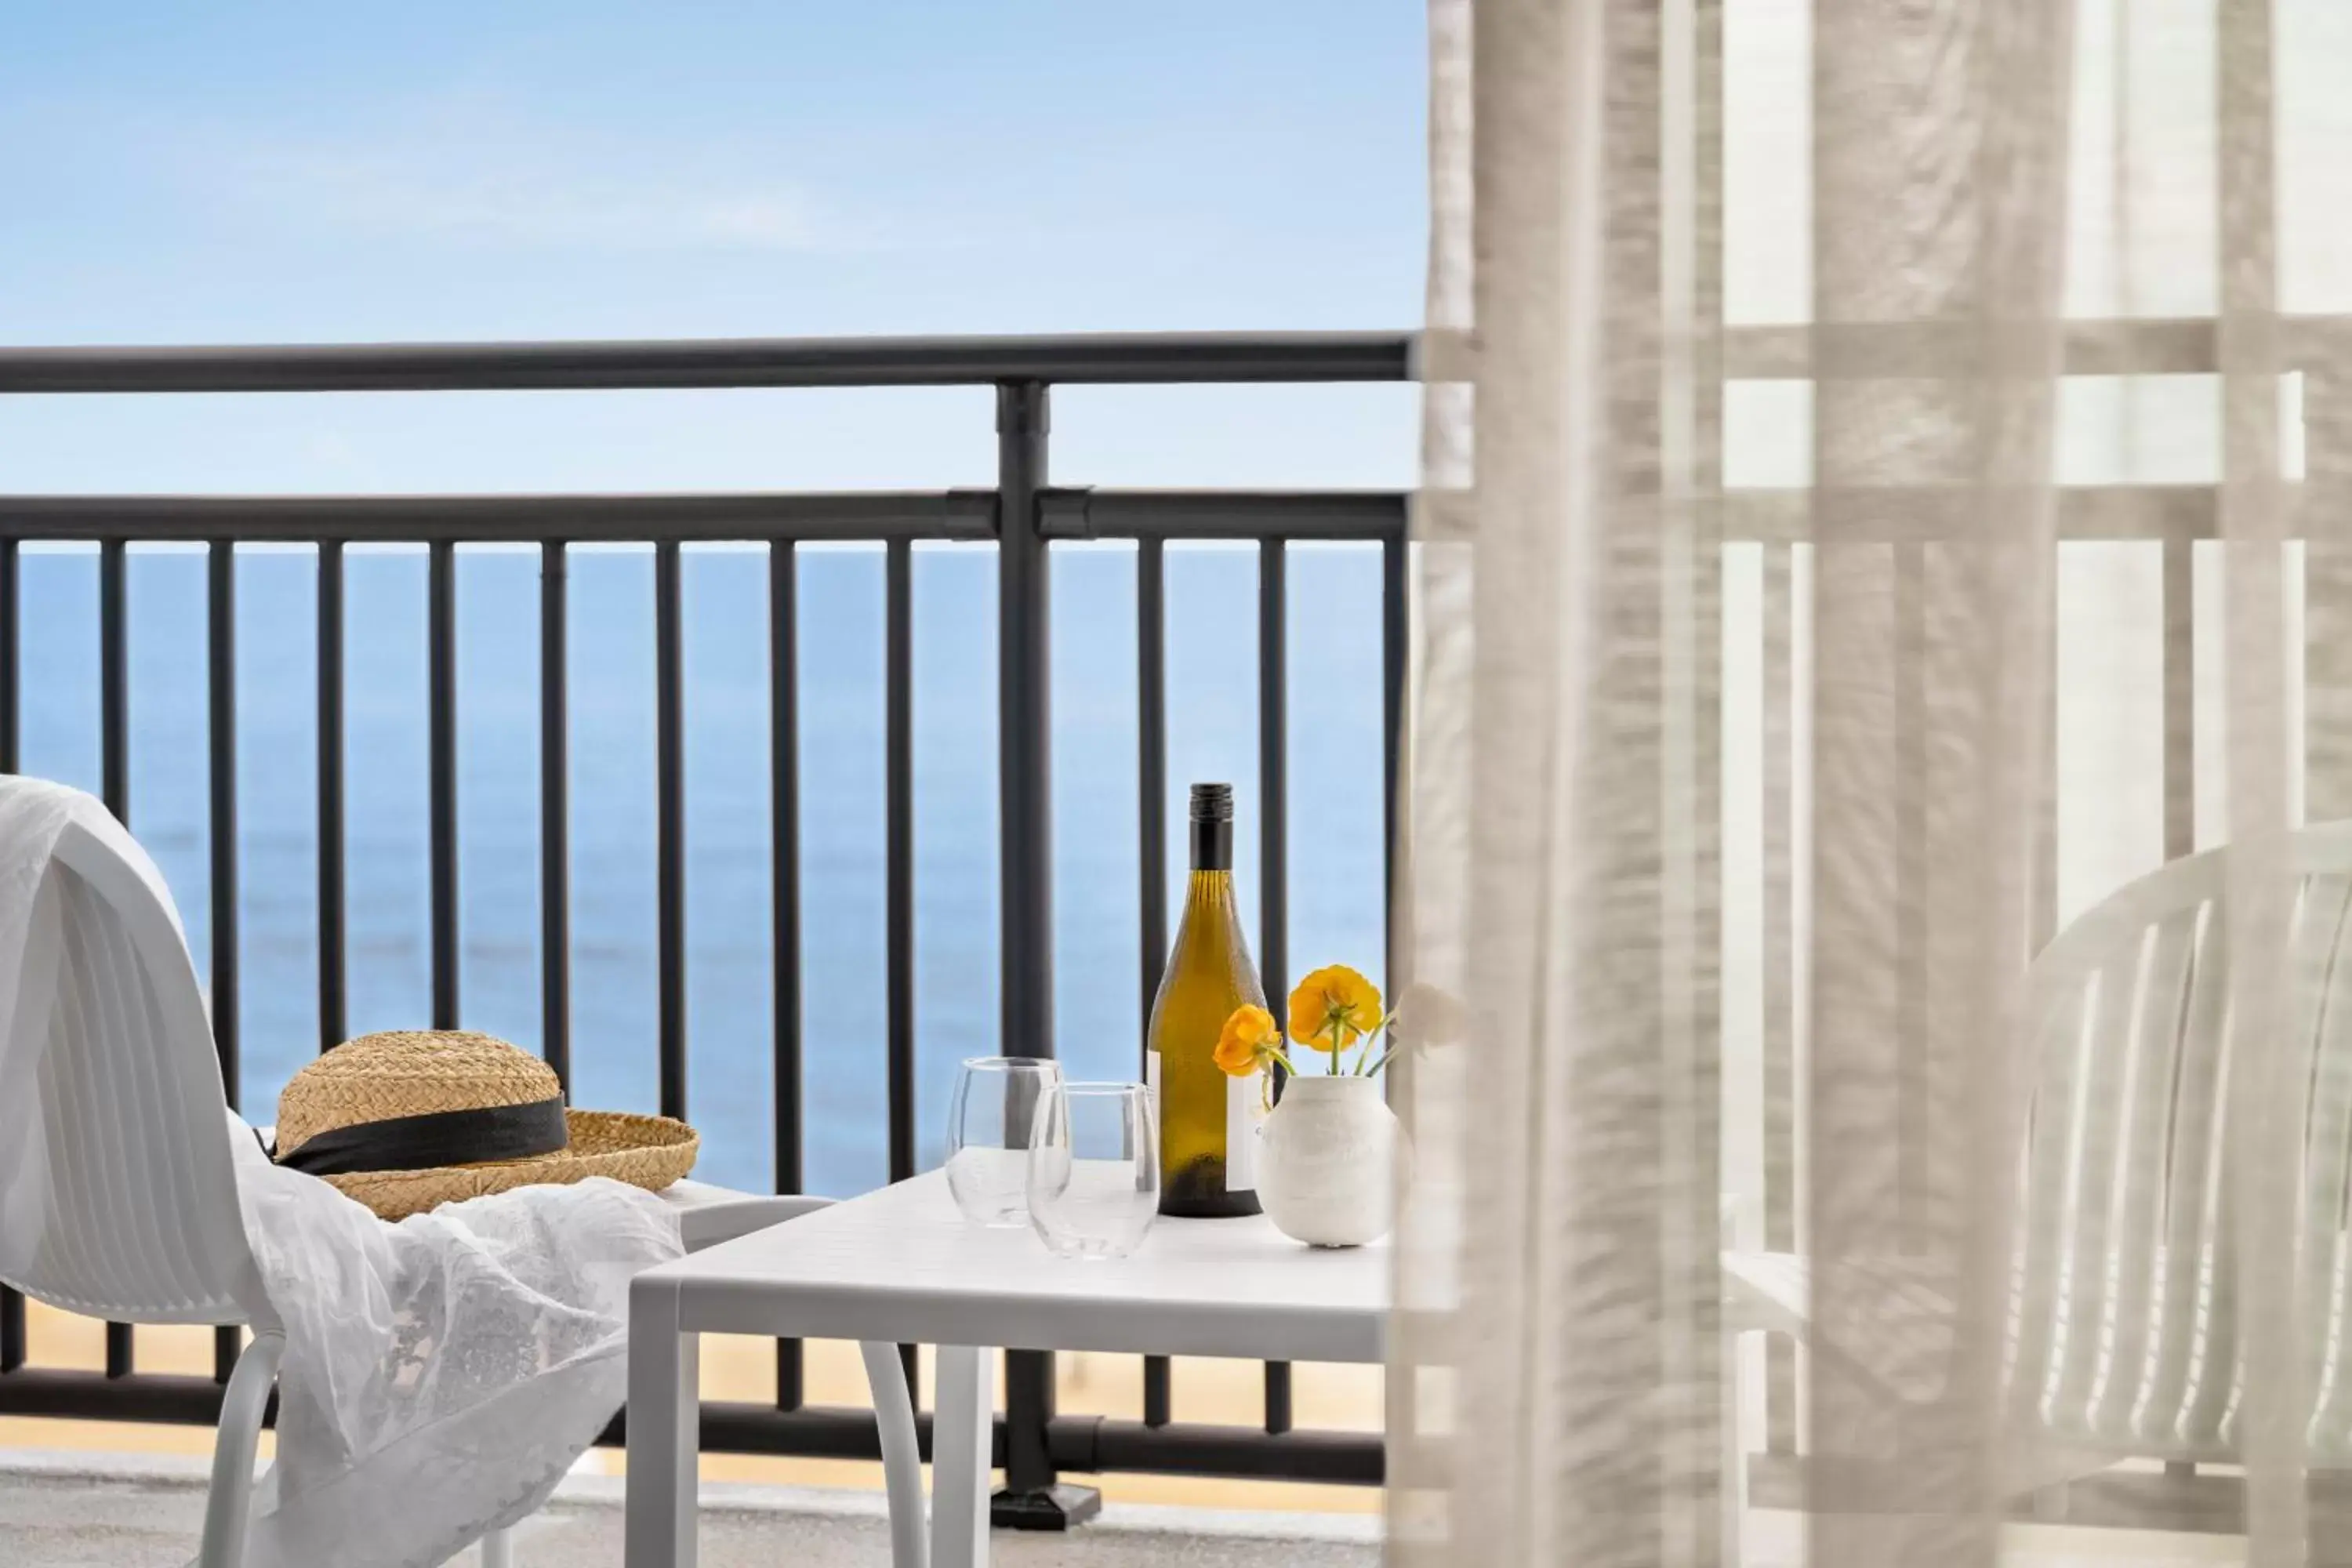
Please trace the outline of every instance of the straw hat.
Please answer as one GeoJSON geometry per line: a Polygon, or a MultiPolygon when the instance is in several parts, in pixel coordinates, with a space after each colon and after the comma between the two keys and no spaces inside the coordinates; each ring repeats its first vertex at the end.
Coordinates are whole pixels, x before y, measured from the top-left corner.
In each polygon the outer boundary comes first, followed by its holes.
{"type": "Polygon", "coordinates": [[[563,1184],[603,1175],[656,1191],[686,1175],[698,1153],[698,1135],[679,1121],[659,1117],[565,1109],[557,1076],[542,1062],[506,1041],[476,1032],[390,1031],[362,1036],[331,1049],[298,1071],[280,1094],[274,1157],[279,1163],[317,1174],[386,1219],[397,1219],[440,1205],[532,1184],[563,1184]]]}

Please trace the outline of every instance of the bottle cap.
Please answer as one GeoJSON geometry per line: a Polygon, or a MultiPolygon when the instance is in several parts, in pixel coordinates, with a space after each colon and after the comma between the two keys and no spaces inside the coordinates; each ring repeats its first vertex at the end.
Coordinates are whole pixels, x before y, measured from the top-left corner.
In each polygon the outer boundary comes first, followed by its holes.
{"type": "Polygon", "coordinates": [[[1191,786],[1190,807],[1192,820],[1202,822],[1231,822],[1234,816],[1233,790],[1231,784],[1220,783],[1196,783],[1191,786]]]}

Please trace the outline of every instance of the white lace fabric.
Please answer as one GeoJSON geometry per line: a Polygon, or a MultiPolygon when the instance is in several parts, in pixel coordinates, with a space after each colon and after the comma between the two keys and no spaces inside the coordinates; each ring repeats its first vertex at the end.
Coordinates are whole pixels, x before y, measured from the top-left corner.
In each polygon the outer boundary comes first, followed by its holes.
{"type": "Polygon", "coordinates": [[[388,1224],[320,1178],[272,1164],[255,1132],[224,1104],[192,1007],[164,1008],[167,987],[127,942],[124,910],[56,868],[58,843],[73,826],[106,841],[152,892],[181,943],[179,920],[161,875],[96,800],[43,781],[0,777],[0,1279],[47,1280],[46,1300],[98,1311],[145,1300],[163,1321],[244,1321],[284,1331],[276,1464],[257,1485],[247,1568],[429,1568],[536,1509],[625,1400],[626,1299],[635,1275],[684,1252],[677,1210],[659,1195],[606,1179],[518,1188],[388,1224]],[[210,1205],[229,1196],[206,1141],[207,1096],[223,1118],[241,1226],[210,1205]],[[218,1255],[242,1228],[258,1280],[218,1255]],[[108,1172],[98,1152],[136,1149],[143,1158],[108,1172]]]}
{"type": "Polygon", "coordinates": [[[240,1127],[239,1191],[251,1246],[288,1340],[279,1378],[277,1463],[257,1485],[248,1568],[286,1568],[331,1562],[342,1568],[426,1568],[535,1510],[625,1402],[626,1290],[637,1271],[682,1255],[677,1217],[652,1194],[607,1179],[521,1188],[449,1205],[390,1225],[320,1179],[272,1165],[240,1127]]]}

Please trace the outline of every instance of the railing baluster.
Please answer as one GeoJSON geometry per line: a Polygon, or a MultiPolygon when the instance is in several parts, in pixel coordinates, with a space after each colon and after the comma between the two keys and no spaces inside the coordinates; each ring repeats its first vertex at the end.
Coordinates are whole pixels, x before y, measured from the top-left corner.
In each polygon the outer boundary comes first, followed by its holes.
{"type": "MultiPolygon", "coordinates": [[[[1410,644],[1410,547],[1407,534],[1402,530],[1382,541],[1382,647],[1383,816],[1382,835],[1384,985],[1393,1010],[1403,992],[1409,961],[1398,931],[1396,916],[1402,864],[1400,851],[1401,769],[1410,644]]],[[[1409,1379],[1398,1379],[1387,1394],[1390,1423],[1409,1431],[1417,1420],[1417,1393],[1409,1379]]],[[[1382,1095],[1395,1098],[1398,1072],[1392,1068],[1382,1095]]]]}
{"type": "Polygon", "coordinates": [[[569,824],[568,794],[567,547],[562,540],[548,540],[541,547],[541,780],[542,1054],[569,1099],[571,1078],[569,1024],[569,824]]]}
{"type": "Polygon", "coordinates": [[[226,1096],[232,1110],[240,1102],[238,846],[237,841],[235,614],[236,556],[234,543],[221,540],[207,546],[207,650],[211,910],[211,1022],[226,1096]]]}
{"type": "Polygon", "coordinates": [[[687,1005],[685,965],[685,814],[683,757],[681,588],[679,546],[673,540],[656,544],[657,876],[659,1061],[659,1099],[662,1114],[684,1120],[688,1113],[686,1041],[687,1005]]]}
{"type": "MultiPolygon", "coordinates": [[[[1168,951],[1166,868],[1166,744],[1164,545],[1160,538],[1150,537],[1138,541],[1137,605],[1140,942],[1140,1043],[1148,1055],[1150,1021],[1163,973],[1168,951]]],[[[1166,1356],[1146,1356],[1143,1367],[1143,1418],[1148,1426],[1164,1426],[1170,1421],[1171,1368],[1166,1356]]]]}
{"type": "MultiPolygon", "coordinates": [[[[127,615],[127,545],[119,538],[101,542],[100,571],[101,740],[101,791],[104,803],[120,822],[129,826],[127,615]]],[[[129,1324],[109,1323],[105,1331],[105,1372],[110,1379],[130,1375],[135,1369],[134,1332],[129,1324]]]]}
{"type": "MultiPolygon", "coordinates": [[[[1287,970],[1286,833],[1286,542],[1269,538],[1259,544],[1259,748],[1261,838],[1260,871],[1262,971],[1271,1008],[1282,1017],[1289,984],[1287,970]]],[[[1292,1368],[1287,1363],[1269,1362],[1264,1367],[1264,1426],[1269,1434],[1286,1433],[1292,1428],[1292,1368]]],[[[1277,1071],[1276,1093],[1278,1100],[1281,1079],[1277,1071]]]]}
{"type": "MultiPolygon", "coordinates": [[[[886,958],[888,1168],[892,1182],[915,1174],[915,939],[912,778],[911,609],[911,543],[895,538],[886,544],[886,958]]],[[[911,1400],[920,1405],[916,1346],[901,1343],[899,1352],[911,1400]]]]}
{"type": "MultiPolygon", "coordinates": [[[[16,773],[18,764],[18,592],[17,587],[18,542],[12,538],[0,541],[0,773],[16,773]]],[[[26,1350],[26,1318],[23,1297],[16,1291],[0,1286],[0,1373],[14,1371],[24,1363],[26,1350]]]]}
{"type": "Polygon", "coordinates": [[[320,1052],[341,1043],[347,1033],[347,960],[345,875],[344,731],[344,558],[341,542],[330,540],[318,543],[316,651],[319,1026],[320,1052]]]}
{"type": "MultiPolygon", "coordinates": [[[[770,546],[770,654],[772,790],[774,1183],[778,1194],[799,1194],[804,1183],[802,1127],[802,1001],[797,681],[796,552],[791,541],[778,541],[770,546]]],[[[797,1410],[804,1401],[803,1346],[797,1339],[778,1341],[776,1405],[784,1410],[797,1410]]]]}
{"type": "Polygon", "coordinates": [[[1382,848],[1384,878],[1383,939],[1387,956],[1385,983],[1393,1007],[1403,971],[1392,925],[1397,899],[1401,761],[1410,636],[1409,544],[1401,533],[1382,541],[1382,676],[1383,807],[1382,848]]]}
{"type": "Polygon", "coordinates": [[[128,747],[127,589],[127,545],[122,539],[106,539],[100,545],[100,574],[101,744],[101,796],[109,811],[128,826],[129,816],[128,747]]]}
{"type": "Polygon", "coordinates": [[[886,802],[887,1110],[889,1173],[893,1182],[913,1176],[916,1166],[914,907],[911,547],[907,540],[894,538],[886,548],[886,802]]]}
{"type": "MultiPolygon", "coordinates": [[[[233,542],[216,540],[207,547],[207,644],[211,906],[211,1021],[226,1098],[232,1110],[240,1103],[238,845],[237,837],[235,621],[236,554],[233,542]]],[[[224,1324],[215,1330],[215,1379],[225,1385],[242,1349],[242,1330],[224,1324]]]]}
{"type": "Polygon", "coordinates": [[[19,600],[18,581],[19,543],[15,538],[0,539],[0,773],[15,773],[18,765],[18,653],[19,649],[18,612],[19,600]]]}
{"type": "Polygon", "coordinates": [[[1165,605],[1164,549],[1161,540],[1150,538],[1139,541],[1137,575],[1140,982],[1140,1023],[1147,1031],[1167,958],[1165,605]]]}
{"type": "Polygon", "coordinates": [[[440,1030],[459,1027],[459,959],[458,852],[457,814],[457,743],[455,545],[449,541],[435,541],[428,548],[428,663],[431,891],[431,971],[433,1026],[440,1030]]]}

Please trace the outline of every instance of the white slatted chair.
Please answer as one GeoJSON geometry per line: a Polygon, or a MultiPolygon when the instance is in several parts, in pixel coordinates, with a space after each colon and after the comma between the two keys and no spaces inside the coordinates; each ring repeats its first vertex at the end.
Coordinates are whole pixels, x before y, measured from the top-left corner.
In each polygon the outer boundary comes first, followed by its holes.
{"type": "MultiPolygon", "coordinates": [[[[126,831],[100,812],[68,825],[40,886],[24,976],[8,1021],[8,1072],[0,1098],[20,1097],[0,1121],[19,1146],[0,1145],[0,1282],[62,1310],[128,1323],[247,1325],[254,1331],[225,1390],[215,1447],[198,1568],[236,1568],[242,1560],[257,1436],[285,1342],[246,1240],[232,1166],[232,1128],[204,998],[160,873],[126,831]]],[[[912,1410],[894,1345],[863,1346],[881,1426],[898,1562],[919,1563],[922,1497],[912,1410]]],[[[822,1205],[827,1199],[751,1195],[687,1180],[668,1189],[689,1251],[781,1223],[822,1205]]],[[[499,1568],[509,1560],[506,1531],[483,1538],[482,1563],[499,1568]]],[[[0,792],[29,782],[0,777],[0,792]]]]}
{"type": "MultiPolygon", "coordinates": [[[[2222,906],[2230,852],[2219,848],[2175,861],[2122,889],[2062,931],[2031,966],[2029,1001],[2038,1026],[2013,1313],[2009,1398],[2064,1449],[2100,1458],[2161,1459],[2177,1466],[2236,1462],[2243,1349],[2233,1300],[2236,1210],[2227,1185],[2228,966],[2222,906]]],[[[2315,1468],[2352,1466],[2352,1372],[2341,1368],[2347,1309],[2347,1205],[2352,1205],[2352,821],[2294,833],[2287,858],[2296,882],[2286,935],[2290,985],[2278,1008],[2279,1039],[2307,1089],[2303,1159],[2304,1365],[2309,1369],[2308,1462],[2315,1468]]],[[[1949,1306],[1889,1280],[1874,1323],[1835,1332],[1814,1321],[1805,1259],[1790,1254],[1727,1253],[1726,1332],[1782,1331],[1865,1373],[1919,1363],[1920,1331],[1949,1306]],[[1901,1349],[1860,1342],[1871,1333],[1912,1341],[1901,1349]]],[[[1743,1505],[1745,1455],[1732,1451],[1726,1508],[1743,1505]]],[[[1738,1444],[1738,1377],[1730,1375],[1727,1445],[1738,1444]]]]}

